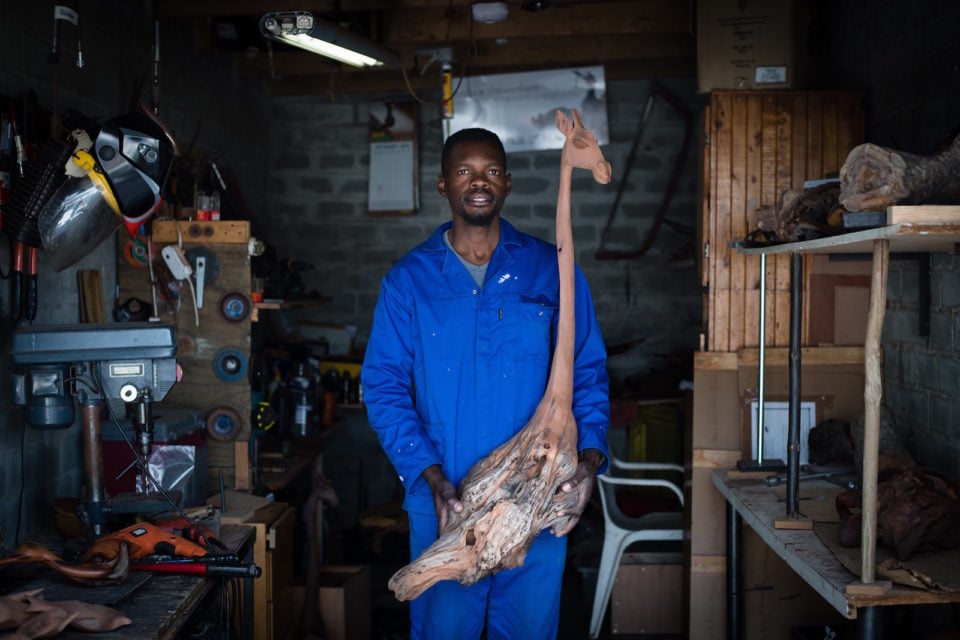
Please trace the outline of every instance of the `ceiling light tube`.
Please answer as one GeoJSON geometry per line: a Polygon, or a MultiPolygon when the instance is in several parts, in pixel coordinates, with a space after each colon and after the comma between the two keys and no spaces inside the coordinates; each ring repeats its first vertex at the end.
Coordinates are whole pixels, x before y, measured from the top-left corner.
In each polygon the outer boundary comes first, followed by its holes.
{"type": "Polygon", "coordinates": [[[261,33],[266,37],[360,68],[366,68],[385,65],[400,66],[400,55],[370,39],[343,28],[334,23],[315,18],[311,13],[303,11],[266,13],[261,19],[260,24],[261,33]]]}

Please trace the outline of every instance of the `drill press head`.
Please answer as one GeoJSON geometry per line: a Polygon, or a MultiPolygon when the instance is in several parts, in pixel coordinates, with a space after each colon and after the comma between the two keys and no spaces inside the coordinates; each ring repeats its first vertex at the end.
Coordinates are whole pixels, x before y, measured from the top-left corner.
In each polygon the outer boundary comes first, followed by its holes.
{"type": "Polygon", "coordinates": [[[14,398],[16,403],[28,407],[27,418],[31,425],[41,428],[68,428],[74,420],[74,398],[83,403],[92,400],[121,400],[128,403],[160,402],[179,379],[179,368],[175,359],[177,342],[174,325],[155,323],[97,324],[57,325],[17,329],[13,334],[12,359],[15,365],[26,365],[26,374],[14,376],[14,398]]]}

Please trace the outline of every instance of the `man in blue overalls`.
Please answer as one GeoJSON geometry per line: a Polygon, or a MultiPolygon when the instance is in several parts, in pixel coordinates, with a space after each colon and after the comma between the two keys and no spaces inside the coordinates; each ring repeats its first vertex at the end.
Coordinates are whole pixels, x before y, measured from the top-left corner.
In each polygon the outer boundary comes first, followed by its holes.
{"type": "MultiPolygon", "coordinates": [[[[403,484],[410,525],[410,552],[413,560],[437,538],[451,511],[462,511],[456,488],[474,464],[517,433],[532,416],[545,389],[558,321],[559,282],[556,246],[518,231],[499,215],[512,186],[504,148],[497,135],[484,129],[466,129],[450,135],[443,147],[438,190],[449,202],[453,219],[400,259],[384,278],[361,374],[368,417],[403,484]]],[[[412,640],[478,639],[486,626],[488,640],[548,640],[557,636],[567,534],[575,525],[592,492],[596,474],[606,468],[609,407],[606,353],[586,279],[576,268],[576,323],[573,410],[578,426],[580,464],[563,489],[578,492],[577,514],[567,529],[555,536],[547,529],[536,538],[521,567],[500,571],[466,588],[453,580],[439,581],[410,604],[412,640]]]]}

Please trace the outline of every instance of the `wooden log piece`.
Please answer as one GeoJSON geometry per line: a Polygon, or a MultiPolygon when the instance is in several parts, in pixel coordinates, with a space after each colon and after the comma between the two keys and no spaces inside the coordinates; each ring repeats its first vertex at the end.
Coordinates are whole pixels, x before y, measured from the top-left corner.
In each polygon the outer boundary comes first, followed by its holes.
{"type": "Polygon", "coordinates": [[[899,151],[869,143],[857,146],[850,153],[840,170],[841,190],[838,202],[849,211],[883,211],[890,206],[900,204],[960,204],[960,137],[956,137],[948,149],[931,156],[922,156],[899,151]]]}

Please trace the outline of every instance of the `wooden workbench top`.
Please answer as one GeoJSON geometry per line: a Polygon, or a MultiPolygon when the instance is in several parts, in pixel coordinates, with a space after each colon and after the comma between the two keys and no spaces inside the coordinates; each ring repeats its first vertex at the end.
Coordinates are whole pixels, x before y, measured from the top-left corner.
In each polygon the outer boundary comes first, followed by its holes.
{"type": "MultiPolygon", "coordinates": [[[[960,602],[960,592],[952,592],[917,589],[895,585],[883,595],[854,595],[846,593],[846,585],[858,581],[858,576],[846,569],[813,530],[778,529],[774,525],[775,521],[785,519],[786,505],[777,488],[768,486],[762,478],[737,477],[726,470],[718,470],[713,473],[713,484],[743,519],[775,553],[779,556],[824,599],[840,613],[850,619],[856,618],[858,608],[862,607],[960,602]]],[[[805,480],[802,487],[814,501],[819,491],[823,495],[836,495],[837,486],[822,480],[805,480]]]]}
{"type": "MultiPolygon", "coordinates": [[[[58,575],[19,586],[18,591],[43,586],[43,598],[52,601],[73,599],[110,606],[132,619],[133,623],[111,632],[93,634],[69,628],[55,636],[60,640],[121,640],[170,640],[175,638],[189,618],[204,602],[209,593],[220,584],[219,580],[200,576],[165,574],[153,574],[131,571],[125,583],[138,583],[128,595],[119,590],[122,599],[114,603],[115,595],[108,595],[104,587],[75,585],[58,575]]],[[[220,532],[220,540],[230,549],[239,553],[249,547],[254,534],[252,527],[223,525],[220,532]]]]}

